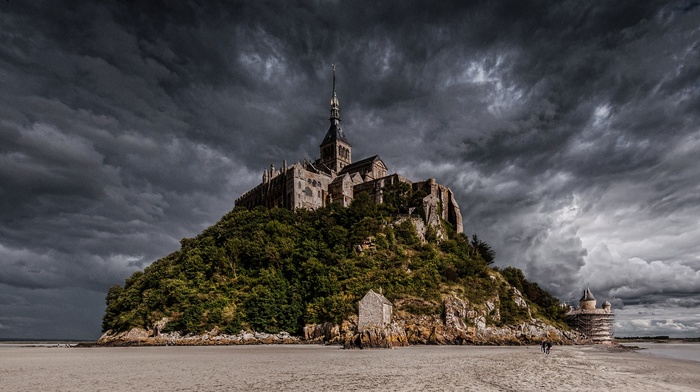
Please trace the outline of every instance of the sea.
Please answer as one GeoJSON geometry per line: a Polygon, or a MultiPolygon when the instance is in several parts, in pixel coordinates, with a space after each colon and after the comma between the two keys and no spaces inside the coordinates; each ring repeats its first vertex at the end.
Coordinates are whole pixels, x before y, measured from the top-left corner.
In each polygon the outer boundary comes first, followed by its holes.
{"type": "Polygon", "coordinates": [[[635,342],[633,343],[623,343],[623,345],[630,346],[637,346],[643,349],[638,351],[641,355],[648,355],[676,359],[700,362],[700,343],[659,343],[635,342]]]}

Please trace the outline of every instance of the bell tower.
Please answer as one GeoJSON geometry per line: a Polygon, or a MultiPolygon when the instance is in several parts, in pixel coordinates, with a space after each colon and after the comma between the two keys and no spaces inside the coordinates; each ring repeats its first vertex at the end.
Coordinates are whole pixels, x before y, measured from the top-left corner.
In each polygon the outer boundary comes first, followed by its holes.
{"type": "Polygon", "coordinates": [[[332,66],[333,74],[333,87],[331,103],[331,108],[330,127],[320,145],[320,162],[337,173],[344,167],[352,163],[351,154],[351,146],[345,137],[344,133],[340,126],[339,103],[336,92],[336,84],[335,65],[332,66]]]}

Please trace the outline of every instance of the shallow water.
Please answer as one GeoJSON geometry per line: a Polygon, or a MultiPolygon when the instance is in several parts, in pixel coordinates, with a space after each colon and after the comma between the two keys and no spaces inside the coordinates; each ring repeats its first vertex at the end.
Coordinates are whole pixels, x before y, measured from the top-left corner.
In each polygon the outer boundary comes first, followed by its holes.
{"type": "Polygon", "coordinates": [[[641,342],[639,343],[624,344],[630,346],[637,346],[644,349],[639,351],[640,354],[676,359],[700,362],[700,343],[651,343],[641,342]]]}

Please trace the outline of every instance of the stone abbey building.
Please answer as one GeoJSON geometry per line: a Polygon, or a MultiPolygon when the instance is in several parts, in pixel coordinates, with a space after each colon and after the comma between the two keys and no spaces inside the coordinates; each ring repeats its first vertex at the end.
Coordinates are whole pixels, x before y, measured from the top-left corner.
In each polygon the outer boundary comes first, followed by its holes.
{"type": "Polygon", "coordinates": [[[340,125],[339,101],[336,92],[334,66],[333,71],[333,88],[331,102],[330,126],[320,145],[320,157],[312,162],[305,160],[289,165],[284,160],[280,169],[275,169],[274,165],[263,171],[262,183],[244,194],[236,200],[235,205],[250,208],[259,206],[295,209],[299,208],[314,209],[336,202],[344,206],[349,206],[355,195],[365,191],[376,203],[382,203],[382,191],[385,186],[401,182],[409,184],[415,192],[421,190],[427,195],[423,200],[423,210],[425,214],[425,224],[438,226],[441,220],[448,221],[457,232],[463,232],[462,219],[459,207],[451,190],[432,179],[417,182],[413,182],[397,174],[388,174],[388,168],[379,156],[375,155],[353,162],[352,155],[352,147],[340,125]]]}

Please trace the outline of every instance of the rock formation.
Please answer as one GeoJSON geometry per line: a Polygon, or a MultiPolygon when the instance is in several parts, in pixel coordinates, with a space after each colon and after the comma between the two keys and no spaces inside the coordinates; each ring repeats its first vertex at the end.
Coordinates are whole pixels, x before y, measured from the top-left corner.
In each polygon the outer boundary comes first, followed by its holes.
{"type": "MultiPolygon", "coordinates": [[[[406,346],[410,344],[460,345],[522,345],[538,343],[545,339],[557,344],[577,344],[582,342],[580,335],[575,332],[561,330],[535,318],[517,325],[492,325],[500,321],[499,296],[488,299],[481,305],[472,303],[454,292],[443,296],[441,305],[414,298],[394,301],[398,309],[420,306],[444,309],[442,314],[420,315],[398,310],[392,324],[369,328],[359,333],[357,327],[357,316],[353,316],[339,324],[330,323],[310,324],[305,326],[301,337],[292,336],[286,332],[275,334],[242,331],[235,335],[221,334],[216,328],[202,335],[181,335],[177,332],[165,333],[159,331],[167,321],[161,320],[150,330],[137,328],[117,334],[107,331],[99,340],[97,344],[111,346],[154,345],[231,345],[272,344],[325,344],[340,345],[346,348],[386,348],[406,346]]],[[[516,289],[512,288],[515,303],[529,311],[526,301],[516,289]]]]}

